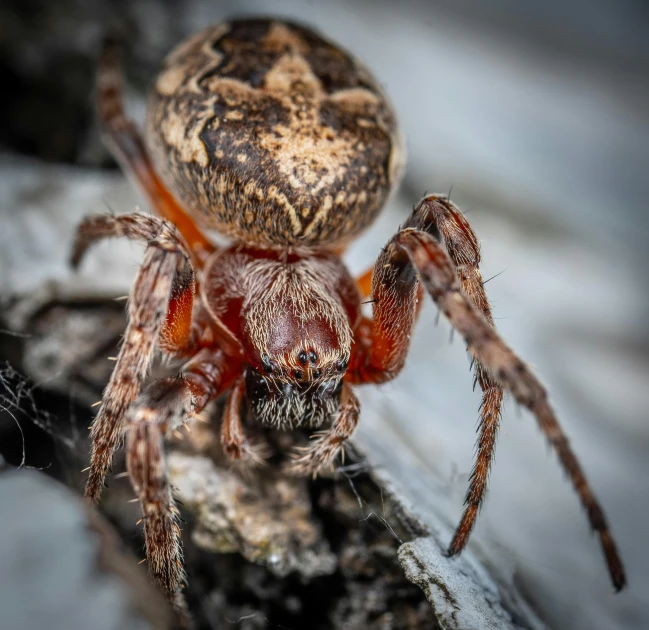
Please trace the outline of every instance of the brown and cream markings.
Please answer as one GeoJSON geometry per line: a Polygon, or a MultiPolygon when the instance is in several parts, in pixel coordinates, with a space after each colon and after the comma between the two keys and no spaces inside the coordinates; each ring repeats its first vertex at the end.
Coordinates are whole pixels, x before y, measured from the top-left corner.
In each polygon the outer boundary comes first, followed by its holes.
{"type": "Polygon", "coordinates": [[[465,509],[448,549],[451,556],[465,547],[485,497],[506,390],[533,415],[569,477],[599,539],[615,589],[623,589],[627,578],[604,514],[537,377],[497,334],[480,269],[480,242],[466,218],[447,196],[426,195],[379,253],[373,268],[355,280],[340,257],[344,245],[371,223],[398,182],[403,160],[395,116],[375,80],[348,54],[302,26],[254,18],[211,27],[186,40],[169,55],[152,90],[145,140],[123,111],[117,53],[108,42],[99,63],[97,107],[113,152],[144,190],[159,217],[135,214],[88,216],[79,227],[73,257],[76,265],[91,244],[114,235],[145,242],[145,258],[129,295],[129,320],[124,340],[91,433],[92,453],[85,496],[97,503],[116,448],[125,438],[129,476],[142,508],[149,571],[181,615],[187,620],[182,584],[184,577],[178,515],[166,470],[163,442],[220,396],[228,395],[219,421],[222,450],[228,459],[250,467],[268,464],[268,453],[247,436],[252,424],[297,434],[299,427],[313,438],[285,455],[283,465],[287,474],[314,475],[333,469],[360,420],[360,404],[354,392],[356,386],[389,382],[403,370],[424,290],[463,338],[472,357],[475,383],[482,391],[476,460],[470,477],[465,509]],[[147,383],[149,369],[156,351],[185,362],[176,376],[147,383]],[[217,247],[201,229],[212,227],[232,240],[228,247],[217,247]],[[373,304],[371,317],[361,311],[364,298],[373,304]]]}
{"type": "Polygon", "coordinates": [[[379,85],[362,65],[340,49],[301,25],[263,20],[242,20],[207,28],[176,48],[167,58],[150,97],[146,143],[166,184],[201,223],[233,238],[266,246],[298,246],[329,245],[349,240],[372,222],[402,173],[403,152],[395,116],[379,85]]]}

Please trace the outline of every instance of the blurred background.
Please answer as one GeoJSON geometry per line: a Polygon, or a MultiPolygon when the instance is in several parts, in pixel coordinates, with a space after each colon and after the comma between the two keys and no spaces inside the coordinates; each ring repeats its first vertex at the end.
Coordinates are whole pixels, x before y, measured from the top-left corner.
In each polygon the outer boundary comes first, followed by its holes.
{"type": "MultiPolygon", "coordinates": [[[[73,293],[122,294],[139,260],[139,250],[119,243],[101,249],[78,278],[70,279],[65,249],[80,216],[109,208],[130,212],[139,200],[101,145],[90,100],[97,47],[108,23],[126,24],[130,34],[125,66],[129,87],[129,111],[142,120],[145,90],[163,56],[175,42],[200,27],[235,14],[278,15],[305,22],[352,51],[372,69],[394,101],[407,142],[409,159],[404,184],[378,223],[349,250],[348,263],[356,273],[371,265],[382,245],[425,191],[447,193],[466,212],[482,242],[485,278],[497,324],[505,339],[532,365],[548,387],[557,412],[607,514],[628,572],[629,588],[614,596],[600,551],[575,496],[528,414],[507,404],[489,494],[470,544],[488,562],[507,570],[550,628],[649,628],[649,358],[649,295],[647,277],[649,228],[649,5],[640,0],[496,1],[482,4],[474,0],[329,2],[169,0],[110,1],[90,0],[4,0],[0,8],[0,178],[0,292],[4,305],[57,283],[73,293]]],[[[404,445],[413,460],[402,464],[401,474],[441,480],[451,500],[443,505],[450,528],[459,518],[472,461],[479,397],[472,393],[468,362],[461,340],[450,343],[447,323],[435,327],[435,308],[428,303],[419,324],[406,370],[393,384],[361,391],[367,420],[361,424],[359,439],[371,450],[377,430],[404,445]]],[[[0,452],[11,463],[21,463],[20,443],[14,432],[4,437],[0,452]]],[[[25,443],[27,463],[38,448],[35,437],[25,443]]],[[[435,498],[421,491],[415,500],[435,506],[435,498]]],[[[4,358],[13,339],[0,336],[4,358]]],[[[399,463],[385,462],[399,476],[399,463]]]]}

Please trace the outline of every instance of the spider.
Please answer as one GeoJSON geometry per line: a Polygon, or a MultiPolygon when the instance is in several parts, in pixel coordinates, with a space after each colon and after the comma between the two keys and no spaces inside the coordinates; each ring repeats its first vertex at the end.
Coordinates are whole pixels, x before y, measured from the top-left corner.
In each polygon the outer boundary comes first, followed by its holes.
{"type": "Polygon", "coordinates": [[[380,253],[374,267],[355,281],[340,258],[348,243],[371,224],[399,182],[403,165],[401,139],[393,110],[373,76],[348,53],[303,26],[277,20],[241,19],[207,28],[184,41],[168,55],[150,93],[144,138],[124,114],[117,43],[107,42],[100,58],[97,93],[98,112],[114,155],[141,186],[159,216],[136,214],[88,216],[78,228],[71,262],[77,266],[88,247],[105,237],[122,236],[146,243],[144,259],[131,289],[125,337],[91,432],[92,451],[85,496],[97,503],[116,448],[125,437],[128,474],[143,510],[146,552],[150,573],[178,611],[183,609],[183,564],[178,515],[167,475],[163,442],[181,425],[191,421],[215,398],[228,393],[219,436],[227,458],[248,466],[264,465],[266,453],[246,436],[246,421],[286,431],[302,426],[314,431],[314,440],[287,460],[287,472],[311,476],[331,468],[358,424],[360,410],[354,386],[387,382],[402,371],[424,289],[466,342],[473,361],[475,382],[482,392],[477,453],[462,517],[448,549],[451,556],[464,549],[485,494],[506,388],[518,403],[530,410],[564,467],[598,535],[615,590],[625,587],[625,573],[604,515],[536,376],[497,334],[482,281],[478,240],[462,212],[444,195],[426,195],[380,253]],[[144,385],[155,351],[185,362],[178,375],[144,385]],[[202,230],[213,229],[230,239],[230,246],[216,247],[202,230]],[[361,300],[372,297],[372,318],[362,315],[361,300]]]}

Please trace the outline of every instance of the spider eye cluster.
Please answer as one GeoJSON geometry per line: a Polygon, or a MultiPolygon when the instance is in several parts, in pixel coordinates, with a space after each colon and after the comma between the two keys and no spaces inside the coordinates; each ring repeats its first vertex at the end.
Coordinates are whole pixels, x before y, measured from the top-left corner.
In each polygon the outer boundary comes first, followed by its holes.
{"type": "Polygon", "coordinates": [[[301,365],[306,366],[307,363],[316,364],[318,360],[318,354],[313,350],[309,350],[308,352],[305,350],[301,350],[297,356],[298,360],[301,365]]]}
{"type": "Polygon", "coordinates": [[[299,382],[306,380],[317,380],[328,374],[331,377],[338,377],[346,372],[348,365],[348,360],[344,358],[324,366],[319,364],[319,355],[314,349],[304,349],[299,351],[296,357],[298,365],[291,365],[291,361],[283,360],[272,360],[268,354],[261,354],[260,359],[261,367],[264,373],[280,379],[285,378],[289,378],[299,382]]]}

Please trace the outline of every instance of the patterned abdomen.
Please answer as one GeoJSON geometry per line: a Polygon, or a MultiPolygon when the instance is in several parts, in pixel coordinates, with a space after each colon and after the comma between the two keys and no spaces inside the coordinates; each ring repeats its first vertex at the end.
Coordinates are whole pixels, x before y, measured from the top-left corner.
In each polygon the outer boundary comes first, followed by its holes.
{"type": "Polygon", "coordinates": [[[155,164],[164,181],[199,222],[237,240],[267,246],[312,246],[346,242],[372,222],[401,175],[402,149],[394,113],[373,76],[346,53],[302,26],[267,20],[241,20],[208,28],[180,44],[166,59],[151,93],[147,122],[147,143],[155,164]]]}

